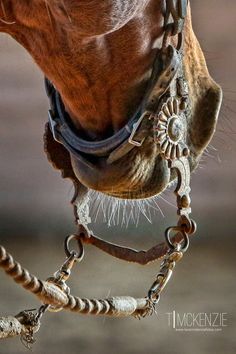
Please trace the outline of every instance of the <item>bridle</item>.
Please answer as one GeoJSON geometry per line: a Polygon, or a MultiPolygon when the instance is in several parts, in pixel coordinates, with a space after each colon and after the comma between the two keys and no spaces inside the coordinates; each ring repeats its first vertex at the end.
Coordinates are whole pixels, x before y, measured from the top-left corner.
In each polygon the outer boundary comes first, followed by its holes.
{"type": "Polygon", "coordinates": [[[191,104],[188,93],[188,86],[184,76],[183,63],[183,41],[184,23],[187,11],[188,0],[166,0],[163,42],[155,61],[148,89],[133,118],[117,133],[110,138],[102,141],[96,142],[87,141],[81,138],[71,125],[70,118],[64,106],[59,93],[49,80],[45,80],[47,93],[51,103],[45,141],[48,156],[55,167],[63,170],[63,176],[71,178],[75,186],[75,194],[72,202],[78,227],[76,234],[68,236],[65,241],[65,250],[67,258],[58,272],[44,282],[32,275],[10,256],[0,244],[0,266],[18,283],[38,297],[44,303],[36,314],[30,319],[20,314],[21,322],[27,319],[26,338],[27,344],[32,338],[35,327],[46,310],[57,311],[63,309],[86,314],[118,316],[127,316],[132,315],[140,318],[153,313],[160,298],[161,293],[169,280],[176,264],[183,256],[189,245],[189,238],[196,230],[196,224],[190,217],[191,210],[190,203],[190,172],[189,161],[190,151],[187,139],[187,121],[191,111],[191,104]],[[77,168],[76,161],[92,165],[91,156],[95,159],[103,158],[109,164],[122,158],[133,149],[138,149],[149,136],[152,131],[152,141],[158,146],[161,157],[167,161],[169,169],[175,171],[177,178],[177,186],[175,192],[177,199],[177,211],[179,218],[176,226],[171,226],[165,230],[165,242],[157,245],[146,251],[139,251],[110,243],[94,235],[89,229],[88,225],[90,221],[89,212],[87,190],[77,179],[73,170],[77,168]],[[84,243],[93,245],[116,258],[144,265],[162,258],[160,269],[146,296],[138,299],[130,297],[114,297],[100,300],[94,299],[84,299],[70,295],[70,290],[66,282],[70,276],[73,265],[84,258],[84,243]],[[79,252],[70,249],[71,240],[77,240],[79,252]],[[178,36],[177,47],[168,43],[171,36],[178,36]],[[72,162],[58,160],[58,153],[62,159],[70,157],[72,162]]]}
{"type": "Polygon", "coordinates": [[[62,309],[84,314],[107,315],[116,317],[127,316],[144,317],[156,311],[156,306],[160,299],[160,295],[171,277],[176,264],[183,256],[189,246],[189,236],[196,232],[196,224],[190,217],[191,210],[190,203],[190,170],[189,163],[190,151],[187,139],[187,121],[191,111],[191,104],[188,93],[188,86],[184,76],[183,63],[183,41],[184,23],[187,11],[188,0],[166,0],[163,41],[154,64],[152,73],[147,91],[133,118],[117,133],[110,138],[99,142],[86,141],[80,137],[71,124],[70,118],[66,111],[59,93],[48,79],[44,80],[51,105],[49,112],[49,122],[46,127],[45,142],[45,150],[50,161],[55,167],[63,172],[63,177],[68,177],[74,182],[75,192],[72,202],[78,229],[76,233],[67,237],[64,246],[67,258],[58,271],[45,281],[39,279],[24,269],[0,244],[0,265],[11,278],[27,290],[37,296],[43,304],[34,315],[32,310],[22,312],[14,317],[6,318],[0,318],[0,338],[13,335],[12,326],[16,326],[15,334],[21,336],[24,343],[29,347],[34,341],[33,334],[38,330],[42,315],[48,310],[56,312],[62,309]],[[108,165],[122,158],[134,149],[139,149],[147,138],[152,139],[163,159],[167,161],[169,170],[175,171],[177,178],[177,186],[175,192],[177,199],[177,211],[179,218],[176,226],[168,227],[165,232],[165,242],[157,245],[146,251],[138,251],[108,242],[94,235],[89,229],[88,224],[90,223],[87,188],[80,183],[76,176],[77,163],[88,165],[93,169],[93,159],[104,159],[108,165]],[[128,296],[113,297],[105,299],[87,299],[71,295],[67,281],[76,262],[82,261],[84,254],[84,243],[93,245],[116,258],[144,265],[162,258],[159,271],[145,297],[135,298],[128,296]],[[173,36],[178,36],[176,48],[169,43],[169,39],[173,36]],[[73,239],[77,241],[79,251],[71,250],[71,243],[73,239]]]}
{"type": "MultiPolygon", "coordinates": [[[[190,161],[194,152],[190,150],[191,145],[188,139],[187,126],[193,116],[197,115],[196,110],[192,108],[183,66],[183,44],[184,26],[188,2],[187,0],[165,0],[165,10],[162,46],[158,51],[147,91],[135,114],[128,122],[125,127],[108,139],[97,142],[85,141],[71,125],[71,120],[64,106],[59,93],[49,80],[45,80],[46,88],[51,104],[49,112],[49,121],[46,125],[44,140],[45,151],[49,160],[55,168],[61,171],[63,178],[69,178],[73,181],[75,188],[75,193],[72,200],[77,228],[76,233],[66,237],[64,244],[66,259],[55,273],[45,280],[41,280],[26,269],[9,254],[4,247],[0,244],[0,266],[15,282],[34,295],[40,300],[41,306],[37,309],[23,311],[14,316],[0,317],[0,339],[20,335],[23,342],[29,349],[35,341],[34,334],[39,330],[41,318],[46,311],[56,312],[66,310],[74,313],[117,317],[132,316],[139,319],[156,312],[156,308],[163,290],[169,281],[176,265],[182,258],[189,246],[189,236],[194,234],[196,230],[196,224],[190,217],[191,212],[190,187],[190,161]],[[175,226],[170,226],[165,231],[165,242],[158,244],[146,251],[140,251],[107,242],[93,234],[89,228],[90,221],[87,188],[78,180],[76,171],[79,167],[78,161],[92,169],[94,161],[101,159],[109,164],[124,158],[134,149],[139,149],[147,140],[156,146],[155,150],[168,167],[168,174],[172,177],[176,176],[177,185],[175,191],[177,203],[178,220],[175,226]],[[102,299],[90,298],[81,298],[70,293],[70,288],[67,283],[75,264],[82,261],[84,254],[84,244],[91,244],[110,255],[119,259],[144,265],[157,260],[162,259],[159,271],[151,285],[143,297],[137,298],[130,296],[114,296],[102,299]],[[170,37],[178,37],[175,46],[170,44],[170,37]],[[75,240],[79,250],[74,250],[71,245],[75,240]]],[[[220,101],[220,97],[216,93],[215,100],[220,101]]]]}
{"type": "Polygon", "coordinates": [[[189,238],[196,230],[196,223],[188,217],[191,212],[190,203],[190,171],[188,159],[190,152],[188,145],[186,133],[187,129],[187,118],[191,111],[191,106],[188,93],[188,86],[184,77],[183,64],[183,34],[188,2],[187,0],[166,0],[166,8],[164,20],[164,30],[162,46],[157,55],[153,68],[147,91],[135,114],[122,129],[108,139],[96,142],[83,140],[73,128],[69,115],[66,111],[59,93],[49,80],[45,79],[46,90],[51,104],[49,112],[49,124],[54,140],[59,143],[69,152],[73,167],[76,171],[78,161],[93,168],[91,160],[102,158],[109,164],[122,158],[132,150],[140,148],[146,138],[150,136],[150,130],[153,136],[153,142],[158,146],[163,159],[167,159],[169,170],[175,170],[177,177],[177,187],[175,191],[177,198],[177,203],[179,219],[176,226],[168,228],[165,233],[166,242],[153,247],[147,251],[138,251],[110,243],[96,236],[89,230],[88,225],[90,221],[87,197],[87,189],[82,185],[76,182],[76,189],[73,201],[78,232],[67,239],[65,245],[69,257],[69,243],[73,238],[78,241],[80,252],[79,260],[83,258],[84,251],[83,244],[85,243],[94,245],[114,257],[130,262],[145,264],[164,257],[163,264],[155,282],[149,291],[148,297],[152,305],[159,299],[159,295],[167,281],[176,261],[180,259],[189,246],[189,238]],[[171,36],[178,36],[176,48],[168,42],[171,36]]]}

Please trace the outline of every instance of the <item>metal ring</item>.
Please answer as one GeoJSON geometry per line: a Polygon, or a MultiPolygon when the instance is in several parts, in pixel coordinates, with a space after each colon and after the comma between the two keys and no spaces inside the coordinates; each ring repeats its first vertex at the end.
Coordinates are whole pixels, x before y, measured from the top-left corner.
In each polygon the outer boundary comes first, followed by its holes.
{"type": "Polygon", "coordinates": [[[160,294],[157,294],[155,297],[154,294],[149,295],[148,293],[148,301],[150,301],[154,306],[158,304],[160,300],[160,294]]]}
{"type": "Polygon", "coordinates": [[[192,218],[191,220],[191,233],[189,234],[194,234],[196,232],[197,228],[197,224],[192,218]]]}
{"type": "Polygon", "coordinates": [[[189,238],[187,233],[180,227],[176,227],[178,226],[174,227],[170,227],[166,229],[165,234],[165,238],[168,245],[171,250],[176,250],[179,244],[180,247],[181,245],[180,249],[177,250],[183,252],[184,252],[188,249],[189,245],[189,238]],[[183,239],[182,241],[177,243],[172,241],[170,235],[171,231],[177,231],[181,233],[183,237],[183,239]]]}
{"type": "Polygon", "coordinates": [[[178,228],[179,227],[183,230],[189,235],[191,235],[195,233],[197,229],[197,225],[195,221],[193,219],[189,219],[189,218],[183,215],[179,220],[178,224],[178,228]]]}
{"type": "Polygon", "coordinates": [[[74,253],[76,254],[75,261],[79,262],[83,259],[84,255],[84,249],[83,244],[79,236],[77,235],[71,235],[67,236],[64,242],[64,246],[65,252],[68,258],[74,253]],[[75,239],[77,241],[79,249],[79,253],[73,250],[70,250],[69,248],[69,244],[71,240],[72,240],[75,239]]]}
{"type": "Polygon", "coordinates": [[[50,312],[55,312],[53,313],[60,312],[63,310],[63,307],[58,307],[50,305],[49,309],[47,310],[50,312]]]}

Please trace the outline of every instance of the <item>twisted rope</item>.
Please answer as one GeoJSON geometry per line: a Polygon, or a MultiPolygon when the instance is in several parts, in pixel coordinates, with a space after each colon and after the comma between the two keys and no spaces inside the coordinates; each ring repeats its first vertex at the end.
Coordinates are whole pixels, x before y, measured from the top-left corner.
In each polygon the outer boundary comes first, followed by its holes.
{"type": "Polygon", "coordinates": [[[16,262],[12,256],[8,253],[6,251],[4,247],[0,246],[0,267],[17,283],[27,290],[35,295],[44,303],[52,306],[52,310],[63,309],[83,314],[100,315],[106,315],[115,317],[128,316],[132,315],[137,317],[144,316],[150,313],[150,301],[146,298],[135,298],[127,296],[113,297],[106,299],[83,299],[66,293],[57,285],[49,281],[43,281],[39,279],[34,275],[30,274],[27,270],[22,267],[20,263],[16,262]]]}

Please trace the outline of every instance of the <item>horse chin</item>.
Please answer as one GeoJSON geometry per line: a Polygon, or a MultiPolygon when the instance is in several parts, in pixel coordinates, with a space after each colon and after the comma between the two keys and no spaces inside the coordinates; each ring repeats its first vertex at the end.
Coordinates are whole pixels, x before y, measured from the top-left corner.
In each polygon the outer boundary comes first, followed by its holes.
{"type": "MultiPolygon", "coordinates": [[[[175,170],[170,169],[168,166],[168,162],[159,154],[155,155],[156,151],[154,146],[153,149],[153,158],[145,156],[144,151],[135,151],[119,161],[108,166],[105,161],[100,160],[93,164],[85,159],[76,159],[71,155],[71,160],[74,172],[79,181],[88,188],[116,198],[127,199],[146,199],[160,194],[173,184],[175,183],[176,177],[175,170]]],[[[188,160],[191,172],[197,167],[198,159],[194,156],[189,156],[188,160]]]]}
{"type": "Polygon", "coordinates": [[[112,164],[108,165],[105,160],[99,159],[93,163],[83,158],[79,159],[71,156],[71,159],[73,170],[76,176],[81,183],[90,189],[98,191],[113,197],[125,199],[141,199],[148,198],[163,192],[176,177],[175,173],[168,168],[168,163],[160,154],[156,154],[156,146],[152,144],[152,153],[150,153],[150,149],[145,148],[141,150],[136,149],[123,158],[112,164]]]}

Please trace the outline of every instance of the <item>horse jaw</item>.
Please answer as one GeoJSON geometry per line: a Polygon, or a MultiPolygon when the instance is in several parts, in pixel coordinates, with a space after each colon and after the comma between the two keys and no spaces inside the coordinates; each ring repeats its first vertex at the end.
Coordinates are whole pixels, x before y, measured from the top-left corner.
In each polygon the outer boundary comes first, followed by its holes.
{"type": "Polygon", "coordinates": [[[198,41],[193,31],[192,26],[190,8],[186,24],[184,63],[185,76],[188,83],[191,101],[191,116],[189,122],[189,133],[188,144],[196,160],[199,160],[204,150],[211,140],[215,131],[221,105],[222,101],[222,91],[220,87],[212,78],[209,73],[204,56],[198,41]]]}

